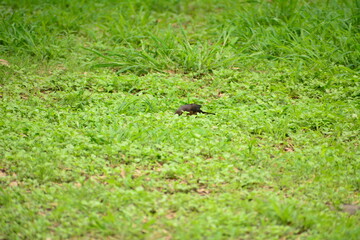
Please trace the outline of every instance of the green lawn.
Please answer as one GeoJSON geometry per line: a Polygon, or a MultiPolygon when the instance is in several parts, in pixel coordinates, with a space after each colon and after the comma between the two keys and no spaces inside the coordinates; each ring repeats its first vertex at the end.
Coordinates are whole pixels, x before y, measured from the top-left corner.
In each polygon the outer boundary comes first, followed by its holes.
{"type": "Polygon", "coordinates": [[[224,0],[105,0],[101,1],[41,0],[1,0],[0,8],[0,239],[284,239],[360,239],[360,225],[360,0],[300,0],[246,1],[224,0]],[[178,116],[173,113],[180,105],[194,102],[216,115],[178,116]],[[346,207],[356,209],[351,213],[346,207]]]}

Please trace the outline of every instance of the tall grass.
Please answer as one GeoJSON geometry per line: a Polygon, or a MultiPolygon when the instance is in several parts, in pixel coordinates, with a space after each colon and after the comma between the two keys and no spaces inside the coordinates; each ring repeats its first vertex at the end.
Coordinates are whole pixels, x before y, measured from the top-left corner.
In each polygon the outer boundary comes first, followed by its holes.
{"type": "Polygon", "coordinates": [[[240,58],[234,53],[229,45],[229,40],[225,31],[217,41],[211,44],[198,42],[194,43],[190,43],[186,36],[180,37],[168,34],[162,37],[151,34],[146,41],[142,41],[139,47],[129,43],[125,46],[117,48],[114,52],[108,52],[104,54],[98,51],[92,51],[109,62],[93,65],[96,67],[113,67],[117,68],[119,72],[134,72],[140,74],[144,74],[153,71],[162,71],[171,70],[175,72],[191,72],[208,73],[215,69],[233,66],[240,58]]]}
{"type": "Polygon", "coordinates": [[[321,1],[294,0],[288,1],[221,1],[217,0],[201,1],[106,1],[94,4],[85,4],[85,2],[61,1],[33,1],[25,0],[14,2],[9,0],[3,2],[1,8],[0,47],[3,53],[24,56],[34,56],[42,61],[67,59],[75,52],[85,56],[78,61],[82,64],[91,63],[96,67],[113,67],[120,72],[131,72],[143,74],[153,71],[167,71],[208,73],[220,68],[241,67],[248,64],[266,63],[268,61],[284,62],[288,64],[297,64],[301,62],[310,66],[315,64],[342,65],[351,69],[358,70],[360,54],[359,41],[359,21],[360,5],[359,1],[339,1],[335,0],[321,1]],[[82,47],[92,51],[84,51],[82,47]]]}
{"type": "Polygon", "coordinates": [[[327,3],[304,1],[277,1],[273,3],[266,3],[262,4],[257,8],[253,8],[249,11],[238,13],[233,13],[233,25],[237,26],[235,35],[241,38],[238,43],[244,45],[247,53],[260,52],[260,57],[282,59],[293,61],[305,61],[311,63],[318,61],[325,61],[329,63],[345,65],[350,68],[357,68],[359,64],[359,27],[356,20],[358,13],[354,9],[359,9],[353,1],[353,4],[344,2],[327,1],[327,3]]]}
{"type": "Polygon", "coordinates": [[[264,62],[273,60],[297,64],[301,62],[309,65],[320,64],[327,64],[342,65],[352,69],[358,69],[360,56],[358,19],[359,9],[358,2],[334,1],[320,2],[322,1],[264,1],[244,3],[236,3],[229,0],[223,4],[215,3],[207,18],[203,19],[196,15],[188,15],[188,21],[178,18],[174,28],[154,26],[148,36],[142,36],[140,41],[135,42],[130,38],[123,41],[128,44],[110,52],[104,52],[99,55],[105,58],[105,53],[110,61],[96,66],[107,66],[116,67],[121,71],[145,72],[165,70],[210,72],[215,69],[221,68],[240,67],[249,62],[264,62]],[[201,31],[201,38],[198,37],[201,31]]]}

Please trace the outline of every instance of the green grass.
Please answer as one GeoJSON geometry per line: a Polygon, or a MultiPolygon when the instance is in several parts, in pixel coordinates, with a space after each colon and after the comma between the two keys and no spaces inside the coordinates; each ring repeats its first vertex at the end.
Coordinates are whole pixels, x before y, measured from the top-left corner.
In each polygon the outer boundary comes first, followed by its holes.
{"type": "Polygon", "coordinates": [[[0,4],[0,60],[0,91],[0,239],[357,239],[360,234],[360,212],[351,215],[341,209],[343,204],[360,205],[360,153],[359,149],[360,103],[360,30],[360,1],[281,1],[233,1],[229,0],[165,1],[70,1],[2,0],[0,4]],[[197,103],[217,115],[180,116],[174,115],[176,108],[185,103],[197,103]]]}

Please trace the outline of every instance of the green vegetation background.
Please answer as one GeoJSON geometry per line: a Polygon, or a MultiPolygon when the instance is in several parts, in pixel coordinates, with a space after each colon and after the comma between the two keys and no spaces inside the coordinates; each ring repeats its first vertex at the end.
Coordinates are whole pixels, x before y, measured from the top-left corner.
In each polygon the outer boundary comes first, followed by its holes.
{"type": "Polygon", "coordinates": [[[0,0],[0,239],[295,239],[357,239],[360,235],[360,213],[350,214],[343,208],[344,204],[357,208],[360,203],[359,109],[360,105],[360,0],[291,0],[246,1],[224,0],[105,0],[101,1],[41,0],[0,0]],[[196,102],[217,115],[179,116],[173,114],[179,105],[196,102]]]}

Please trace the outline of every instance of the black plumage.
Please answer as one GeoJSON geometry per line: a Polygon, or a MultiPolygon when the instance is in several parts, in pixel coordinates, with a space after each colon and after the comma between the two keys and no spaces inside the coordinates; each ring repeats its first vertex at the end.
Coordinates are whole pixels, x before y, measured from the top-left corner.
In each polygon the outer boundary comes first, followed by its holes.
{"type": "Polygon", "coordinates": [[[176,114],[181,115],[185,112],[187,112],[187,115],[196,115],[200,113],[205,114],[215,114],[213,113],[205,112],[200,109],[201,107],[201,105],[193,104],[186,104],[188,105],[184,105],[180,107],[179,107],[175,113],[176,114]]]}

